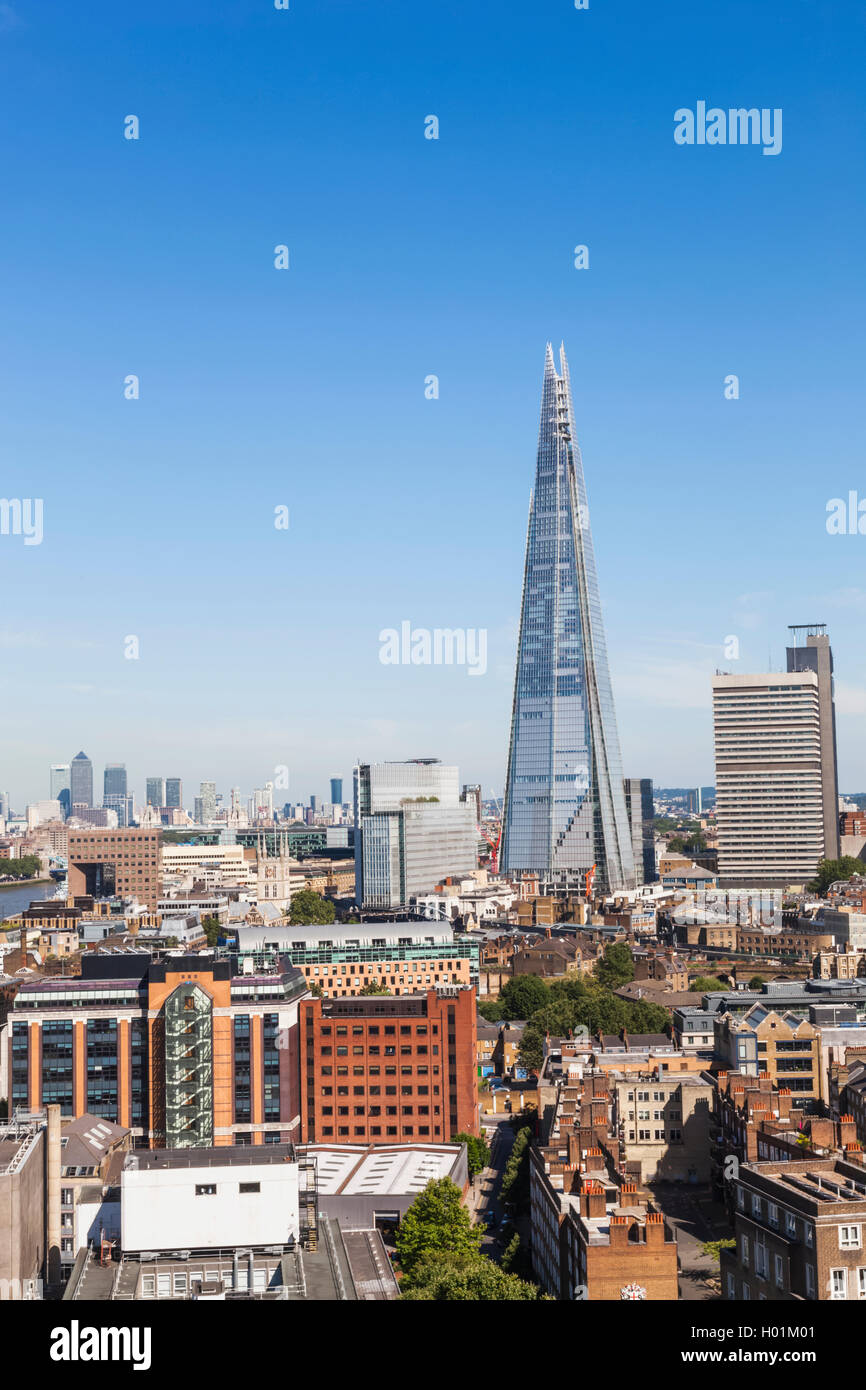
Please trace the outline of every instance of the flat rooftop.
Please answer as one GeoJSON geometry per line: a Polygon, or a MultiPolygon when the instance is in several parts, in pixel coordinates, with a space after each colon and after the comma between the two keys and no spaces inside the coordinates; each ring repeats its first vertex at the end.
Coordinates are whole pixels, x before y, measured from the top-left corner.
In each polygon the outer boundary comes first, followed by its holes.
{"type": "Polygon", "coordinates": [[[792,1197],[806,1198],[821,1212],[822,1207],[850,1207],[852,1215],[863,1215],[866,1211],[866,1170],[837,1159],[813,1159],[800,1161],[754,1163],[743,1167],[743,1175],[754,1174],[765,1177],[786,1188],[792,1197]]]}
{"type": "Polygon", "coordinates": [[[232,1167],[272,1165],[294,1162],[297,1156],[293,1144],[264,1144],[260,1145],[230,1145],[211,1147],[194,1147],[167,1149],[136,1149],[126,1157],[123,1167],[125,1171],[167,1169],[232,1167]]]}

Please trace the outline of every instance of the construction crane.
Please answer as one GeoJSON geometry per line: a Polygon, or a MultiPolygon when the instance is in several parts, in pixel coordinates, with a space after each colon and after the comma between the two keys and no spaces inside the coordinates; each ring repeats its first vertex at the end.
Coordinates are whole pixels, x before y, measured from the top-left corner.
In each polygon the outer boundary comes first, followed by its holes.
{"type": "Polygon", "coordinates": [[[493,873],[498,873],[498,860],[502,834],[502,824],[500,819],[499,831],[494,841],[481,824],[477,825],[477,830],[480,836],[484,839],[491,849],[490,868],[493,873]]]}
{"type": "Polygon", "coordinates": [[[499,868],[499,855],[502,837],[503,822],[502,805],[501,799],[497,798],[495,794],[491,788],[490,797],[497,809],[499,820],[499,829],[495,840],[491,838],[482,825],[477,826],[478,833],[486,842],[491,850],[490,868],[493,873],[497,873],[499,868]]]}

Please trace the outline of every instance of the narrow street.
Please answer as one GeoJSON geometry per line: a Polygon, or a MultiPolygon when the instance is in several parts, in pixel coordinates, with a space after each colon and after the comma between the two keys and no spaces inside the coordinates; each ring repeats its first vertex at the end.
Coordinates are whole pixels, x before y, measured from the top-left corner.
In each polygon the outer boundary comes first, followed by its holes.
{"type": "Polygon", "coordinates": [[[513,1233],[513,1228],[504,1233],[500,1231],[500,1224],[506,1213],[499,1200],[499,1192],[505,1167],[513,1145],[515,1136],[510,1124],[510,1116],[503,1116],[484,1124],[484,1135],[491,1149],[490,1165],[473,1181],[469,1197],[469,1206],[476,1220],[486,1227],[481,1247],[482,1253],[498,1262],[513,1233]]]}
{"type": "Polygon", "coordinates": [[[704,1242],[728,1238],[731,1233],[725,1209],[714,1200],[709,1188],[679,1183],[650,1183],[653,1198],[677,1239],[680,1271],[679,1278],[680,1298],[685,1301],[707,1301],[719,1296],[709,1281],[718,1279],[719,1265],[717,1260],[703,1252],[701,1247],[704,1242]]]}

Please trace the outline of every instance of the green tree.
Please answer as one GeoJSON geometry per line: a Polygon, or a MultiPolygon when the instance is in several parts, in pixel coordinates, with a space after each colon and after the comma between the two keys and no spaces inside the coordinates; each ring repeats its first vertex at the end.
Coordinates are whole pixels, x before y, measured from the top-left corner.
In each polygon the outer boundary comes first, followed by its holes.
{"type": "Polygon", "coordinates": [[[409,1301],[538,1301],[543,1297],[538,1287],[505,1270],[479,1253],[449,1253],[442,1256],[429,1255],[418,1261],[409,1277],[403,1280],[401,1287],[401,1299],[409,1301]]]}
{"type": "Polygon", "coordinates": [[[613,990],[634,979],[634,963],[630,947],[625,943],[613,943],[606,948],[603,960],[597,962],[594,971],[597,981],[613,990]]]}
{"type": "Polygon", "coordinates": [[[362,995],[366,996],[375,995],[388,995],[390,992],[387,986],[369,978],[359,992],[362,995]]]}
{"type": "Polygon", "coordinates": [[[755,975],[748,981],[748,989],[751,991],[758,991],[762,990],[765,982],[763,978],[759,975],[755,975]]]}
{"type": "Polygon", "coordinates": [[[317,981],[313,981],[308,985],[311,995],[315,998],[323,998],[323,990],[321,984],[317,981]]]}
{"type": "Polygon", "coordinates": [[[208,946],[214,948],[217,946],[220,933],[220,924],[218,918],[210,916],[202,919],[202,928],[206,936],[208,946]]]}
{"type": "Polygon", "coordinates": [[[477,1254],[483,1233],[473,1226],[469,1213],[462,1203],[460,1189],[447,1178],[430,1181],[424,1189],[415,1199],[403,1218],[398,1229],[395,1242],[402,1272],[410,1278],[414,1270],[425,1257],[449,1254],[477,1254]]]}
{"type": "Polygon", "coordinates": [[[543,980],[533,975],[519,975],[511,978],[501,992],[499,1003],[502,1010],[501,1017],[508,1021],[516,1019],[527,1019],[550,1001],[550,990],[543,980]]]}
{"type": "Polygon", "coordinates": [[[701,1244],[701,1252],[719,1262],[721,1250],[736,1248],[736,1242],[734,1238],[720,1239],[722,1240],[708,1241],[701,1244]]]}
{"type": "Polygon", "coordinates": [[[839,859],[833,860],[824,859],[820,861],[816,878],[809,883],[809,890],[825,896],[832,882],[850,879],[853,875],[863,873],[866,867],[860,859],[850,856],[844,856],[839,859]]]}
{"type": "Polygon", "coordinates": [[[302,889],[295,894],[291,900],[290,921],[291,925],[330,924],[334,922],[335,914],[334,903],[309,889],[302,889]]]}
{"type": "Polygon", "coordinates": [[[707,993],[727,990],[728,986],[716,976],[697,976],[690,982],[690,990],[694,992],[707,993]]]}
{"type": "Polygon", "coordinates": [[[632,1033],[670,1033],[670,1015],[662,1005],[622,999],[594,978],[580,975],[553,982],[550,988],[551,1002],[531,1017],[522,1035],[519,1050],[520,1063],[529,1070],[538,1070],[542,1063],[545,1033],[555,1036],[573,1036],[575,1029],[583,1029],[591,1036],[601,1033],[619,1033],[623,1028],[632,1033]]]}
{"type": "Polygon", "coordinates": [[[477,1176],[488,1164],[490,1156],[490,1149],[484,1138],[472,1135],[466,1132],[461,1132],[452,1136],[451,1143],[465,1143],[467,1147],[467,1159],[470,1178],[477,1176]]]}
{"type": "Polygon", "coordinates": [[[41,861],[37,855],[24,855],[14,859],[6,858],[0,858],[0,878],[11,878],[17,880],[32,878],[41,870],[41,861]]]}
{"type": "Polygon", "coordinates": [[[529,1197],[529,1151],[532,1135],[531,1126],[525,1125],[517,1133],[504,1170],[500,1193],[500,1201],[514,1203],[519,1207],[525,1205],[529,1197]]]}
{"type": "Polygon", "coordinates": [[[498,999],[485,998],[477,1003],[477,1011],[483,1018],[489,1022],[496,1023],[505,1021],[504,1017],[503,1006],[498,999]]]}

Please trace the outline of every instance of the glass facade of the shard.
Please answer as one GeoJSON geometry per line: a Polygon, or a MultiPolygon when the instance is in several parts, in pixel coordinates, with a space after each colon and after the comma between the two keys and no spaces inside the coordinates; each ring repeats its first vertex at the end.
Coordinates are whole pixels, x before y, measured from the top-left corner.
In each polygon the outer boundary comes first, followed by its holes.
{"type": "Polygon", "coordinates": [[[538,874],[543,892],[561,886],[582,888],[586,871],[596,866],[595,887],[611,890],[635,887],[635,865],[623,786],[622,770],[581,457],[577,442],[565,349],[560,349],[560,372],[556,369],[551,345],[547,345],[535,485],[530,507],[510,746],[508,758],[501,865],[504,872],[538,874]]]}

